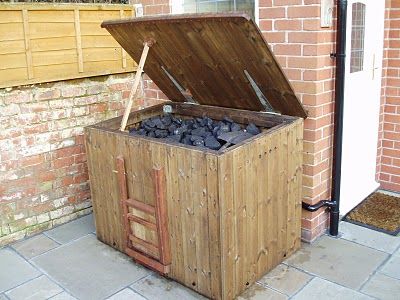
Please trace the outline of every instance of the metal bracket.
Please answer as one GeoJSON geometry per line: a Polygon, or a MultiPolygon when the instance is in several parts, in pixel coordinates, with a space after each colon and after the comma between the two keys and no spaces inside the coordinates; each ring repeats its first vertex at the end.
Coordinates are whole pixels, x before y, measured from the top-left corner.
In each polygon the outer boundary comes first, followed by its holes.
{"type": "Polygon", "coordinates": [[[327,207],[331,210],[337,206],[337,202],[336,201],[322,200],[317,203],[313,205],[303,202],[302,203],[302,208],[308,211],[313,212],[314,212],[318,210],[322,207],[327,207]]]}
{"type": "Polygon", "coordinates": [[[267,112],[274,112],[274,110],[273,108],[265,96],[260,89],[255,81],[248,72],[247,70],[244,70],[244,73],[248,80],[249,80],[250,84],[257,96],[260,102],[267,112]]]}
{"type": "Polygon", "coordinates": [[[198,102],[194,100],[190,91],[184,89],[177,81],[166,69],[164,66],[161,66],[161,68],[174,85],[181,93],[186,100],[186,102],[199,104],[197,103],[198,102]]]}

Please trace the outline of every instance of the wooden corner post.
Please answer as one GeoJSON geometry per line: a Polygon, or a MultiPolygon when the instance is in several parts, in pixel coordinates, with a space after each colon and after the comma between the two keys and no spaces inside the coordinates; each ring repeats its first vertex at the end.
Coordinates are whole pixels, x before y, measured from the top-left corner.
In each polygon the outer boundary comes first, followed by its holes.
{"type": "Polygon", "coordinates": [[[137,91],[140,81],[144,66],[148,53],[150,47],[154,44],[154,40],[149,40],[144,43],[144,47],[142,53],[137,69],[134,80],[132,88],[130,93],[128,102],[124,112],[124,114],[121,122],[120,131],[124,131],[126,127],[129,115],[132,107],[133,101],[136,95],[137,95],[137,91]]]}

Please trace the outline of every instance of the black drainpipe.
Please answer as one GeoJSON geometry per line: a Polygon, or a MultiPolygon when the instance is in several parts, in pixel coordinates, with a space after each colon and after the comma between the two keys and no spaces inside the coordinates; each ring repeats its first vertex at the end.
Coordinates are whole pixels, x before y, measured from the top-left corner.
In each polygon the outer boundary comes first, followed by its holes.
{"type": "Polygon", "coordinates": [[[340,188],[341,182],[342,145],[343,127],[343,110],[344,96],[345,74],[346,41],[347,6],[347,0],[337,0],[337,26],[336,49],[336,53],[331,55],[336,58],[335,90],[335,101],[334,124],[334,135],[332,173],[332,183],[331,200],[323,200],[313,205],[303,202],[302,207],[307,210],[313,212],[324,206],[329,208],[330,214],[330,227],[329,232],[331,236],[338,236],[339,218],[340,188]]]}

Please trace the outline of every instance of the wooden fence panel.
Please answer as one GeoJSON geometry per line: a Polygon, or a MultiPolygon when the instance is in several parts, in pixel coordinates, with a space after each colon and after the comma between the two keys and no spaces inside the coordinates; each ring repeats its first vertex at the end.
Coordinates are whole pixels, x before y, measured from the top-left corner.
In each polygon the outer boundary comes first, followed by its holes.
{"type": "Polygon", "coordinates": [[[92,4],[10,4],[0,3],[0,88],[22,85],[118,73],[128,72],[136,70],[136,64],[117,43],[106,30],[99,26],[103,20],[125,18],[134,16],[135,12],[134,5],[92,4]]]}

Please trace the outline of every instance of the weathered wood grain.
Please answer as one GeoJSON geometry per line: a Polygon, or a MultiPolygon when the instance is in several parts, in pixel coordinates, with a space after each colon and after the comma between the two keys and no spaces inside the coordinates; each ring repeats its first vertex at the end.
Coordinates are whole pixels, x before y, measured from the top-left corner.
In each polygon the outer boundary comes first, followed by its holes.
{"type": "Polygon", "coordinates": [[[101,22],[106,19],[112,19],[134,15],[135,9],[130,5],[84,4],[65,5],[61,4],[42,4],[0,3],[0,53],[0,88],[29,84],[55,81],[118,73],[130,72],[136,70],[136,66],[134,62],[110,35],[107,31],[100,27],[101,22]]]}
{"type": "Polygon", "coordinates": [[[135,60],[139,60],[143,43],[150,39],[156,41],[149,56],[144,70],[163,92],[172,100],[184,102],[185,98],[178,87],[174,85],[165,70],[176,80],[183,89],[188,91],[198,103],[205,105],[261,111],[266,110],[251,85],[244,71],[250,75],[275,111],[287,115],[306,117],[305,111],[286,77],[274,56],[257,25],[246,15],[241,13],[229,13],[225,14],[204,14],[176,16],[161,16],[138,18],[123,20],[106,21],[101,24],[135,60]]]}
{"type": "MultiPolygon", "coordinates": [[[[101,240],[124,252],[121,225],[116,218],[121,216],[121,207],[112,203],[118,201],[118,187],[112,159],[121,154],[125,159],[128,196],[142,203],[155,206],[154,199],[158,193],[154,184],[153,169],[163,169],[165,178],[165,197],[170,245],[171,264],[167,276],[212,299],[233,299],[248,287],[300,247],[302,152],[302,119],[289,117],[233,110],[172,103],[173,111],[182,116],[201,116],[201,109],[220,117],[226,113],[236,121],[243,120],[276,125],[253,138],[223,152],[210,151],[168,143],[145,137],[131,136],[118,130],[120,118],[112,119],[86,128],[89,171],[92,190],[92,197],[98,235],[101,240]]],[[[147,118],[162,113],[163,104],[140,111],[131,113],[128,119],[128,126],[147,118]]],[[[144,241],[157,245],[159,236],[150,234],[151,230],[146,230],[139,224],[133,229],[144,241]]],[[[148,217],[149,213],[138,215],[142,218],[148,217]]],[[[133,207],[129,213],[138,214],[133,207]]],[[[155,218],[146,220],[153,223],[155,218]]]]}

